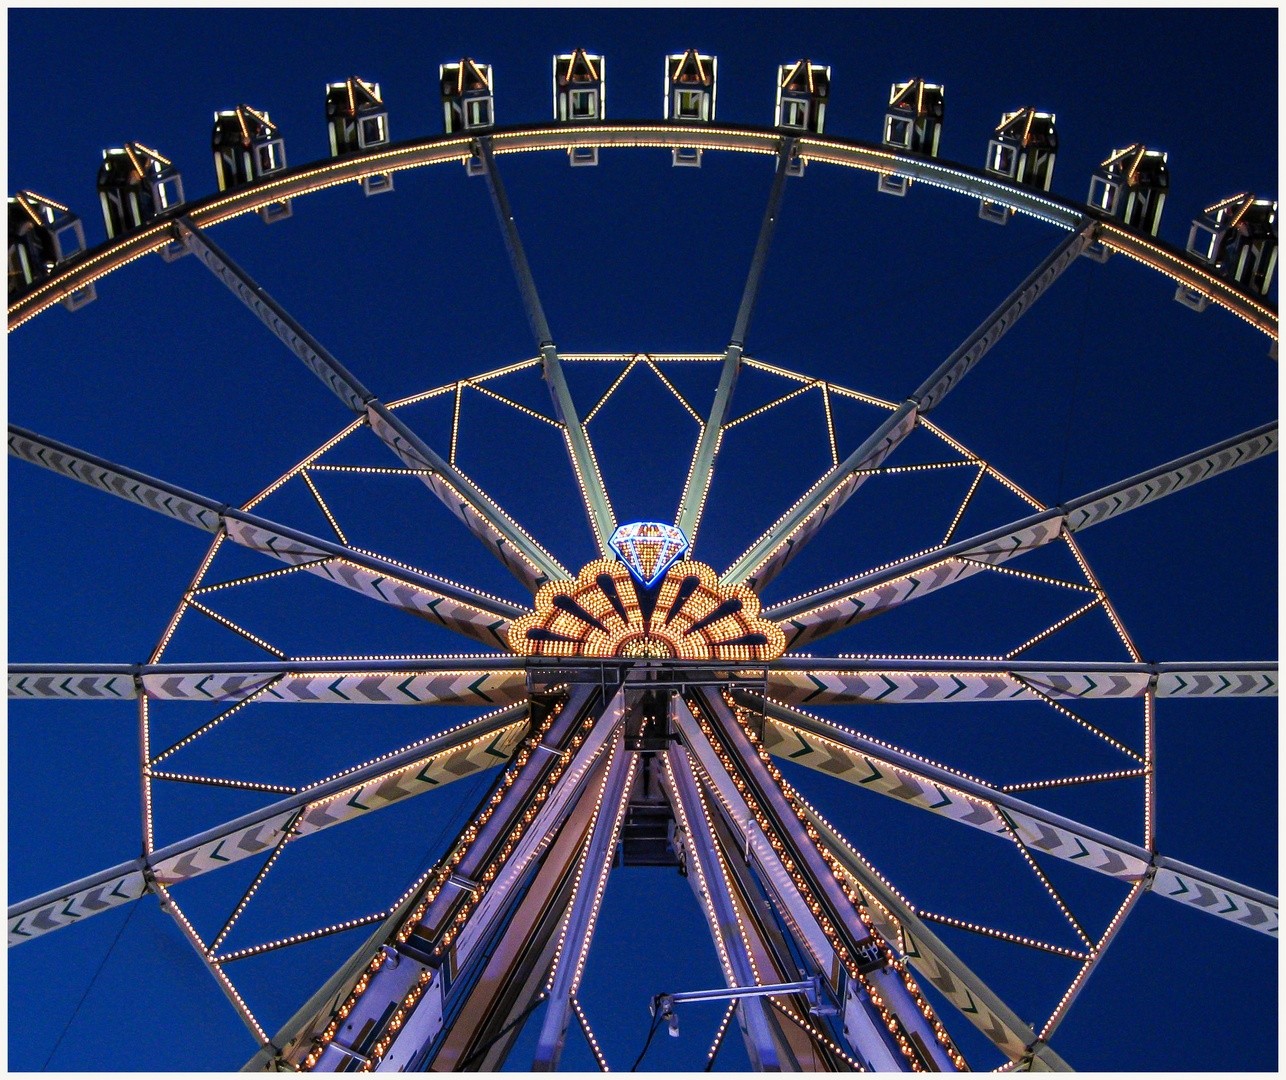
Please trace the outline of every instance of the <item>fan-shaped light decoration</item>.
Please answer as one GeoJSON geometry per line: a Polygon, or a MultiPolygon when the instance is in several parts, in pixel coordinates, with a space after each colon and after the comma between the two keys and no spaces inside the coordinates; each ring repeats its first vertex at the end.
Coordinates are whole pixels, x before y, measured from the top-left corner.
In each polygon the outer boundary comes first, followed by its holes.
{"type": "Polygon", "coordinates": [[[721,586],[716,572],[706,564],[687,560],[675,562],[651,590],[637,587],[630,568],[623,562],[599,559],[582,568],[575,581],[548,582],[537,592],[535,612],[512,622],[507,635],[511,650],[524,655],[559,657],[624,657],[763,662],[778,658],[785,650],[785,635],[776,623],[759,618],[760,600],[747,586],[721,586]]]}

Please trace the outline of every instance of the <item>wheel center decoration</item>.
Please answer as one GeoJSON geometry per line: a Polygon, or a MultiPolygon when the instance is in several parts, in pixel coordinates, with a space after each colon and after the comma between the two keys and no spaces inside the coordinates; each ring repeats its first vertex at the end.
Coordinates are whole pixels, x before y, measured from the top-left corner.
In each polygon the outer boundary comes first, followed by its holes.
{"type": "Polygon", "coordinates": [[[625,657],[768,662],[777,658],[785,651],[785,636],[778,624],[759,618],[760,600],[747,586],[722,586],[716,572],[706,564],[681,558],[689,546],[681,530],[663,522],[635,522],[618,527],[608,542],[621,561],[598,559],[585,566],[573,581],[551,581],[542,586],[535,597],[535,612],[512,622],[508,635],[509,647],[518,654],[555,657],[625,657]]]}

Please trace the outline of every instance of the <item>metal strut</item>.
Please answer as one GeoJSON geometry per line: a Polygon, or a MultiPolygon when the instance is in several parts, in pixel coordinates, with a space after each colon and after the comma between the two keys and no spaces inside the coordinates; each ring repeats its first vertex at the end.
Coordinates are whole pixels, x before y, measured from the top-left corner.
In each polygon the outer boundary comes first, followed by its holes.
{"type": "MultiPolygon", "coordinates": [[[[666,751],[667,773],[672,785],[678,820],[684,825],[686,842],[691,846],[697,876],[689,880],[704,893],[707,921],[721,957],[729,989],[755,987],[758,980],[721,864],[715,836],[686,750],[673,743],[666,751]]],[[[781,1033],[766,1000],[746,994],[735,995],[742,999],[736,1011],[752,1066],[758,1071],[778,1071],[782,1069],[781,1033]]]]}
{"type": "Polygon", "coordinates": [[[158,885],[171,885],[268,850],[291,824],[301,838],[506,761],[528,729],[527,705],[520,704],[471,721],[443,734],[422,741],[380,760],[310,787],[255,812],[155,850],[143,856],[15,904],[8,909],[8,943],[12,946],[138,898],[158,885]]]}
{"type": "MultiPolygon", "coordinates": [[[[263,700],[267,703],[507,705],[528,693],[529,660],[498,654],[464,660],[456,657],[196,663],[106,664],[15,663],[8,666],[9,699],[53,699],[105,701],[138,699],[220,701],[263,684],[276,675],[285,676],[263,700]]],[[[1155,664],[941,659],[786,657],[778,658],[757,680],[744,671],[740,686],[759,685],[773,698],[788,704],[817,705],[859,702],[908,703],[1105,698],[1137,698],[1153,692],[1159,700],[1181,697],[1234,698],[1277,696],[1278,664],[1273,661],[1224,661],[1155,664]]],[[[571,679],[617,685],[622,674],[609,662],[587,658],[564,658],[564,676],[571,679]]],[[[715,663],[686,665],[675,680],[685,686],[725,684],[726,665],[715,663]]]]}
{"type": "Polygon", "coordinates": [[[794,138],[784,137],[778,150],[776,170],[733,330],[722,362],[719,381],[709,415],[701,428],[675,522],[693,546],[699,527],[715,459],[730,406],[752,313],[757,298],[784,192],[785,183],[796,142],[794,138]]]}
{"type": "Polygon", "coordinates": [[[1065,532],[1079,531],[1276,451],[1278,423],[1274,421],[1062,504],[974,536],[768,608],[762,614],[783,624],[789,648],[795,648],[883,611],[957,581],[1059,538],[1065,532]]]}
{"type": "Polygon", "coordinates": [[[637,767],[638,757],[625,749],[623,733],[618,733],[612,751],[612,757],[600,791],[593,825],[578,867],[575,891],[560,932],[561,943],[548,984],[549,1003],[545,1012],[532,1067],[535,1072],[557,1070],[567,1028],[573,1014],[573,1000],[578,988],[586,954],[591,943],[599,907],[627,806],[627,798],[637,767]]]}
{"type": "Polygon", "coordinates": [[[434,451],[336,360],[330,353],[185,216],[174,223],[174,235],[189,246],[204,265],[240,299],[262,322],[354,412],[365,415],[373,432],[411,469],[424,470],[423,483],[533,592],[546,580],[568,578],[570,574],[496,505],[478,486],[434,451]]]}
{"type": "Polygon", "coordinates": [[[505,631],[508,622],[528,609],[392,563],[339,544],[284,526],[17,427],[10,424],[8,442],[11,455],[214,534],[222,531],[234,542],[305,570],[379,601],[400,608],[495,647],[506,647],[505,631]]]}
{"type": "Polygon", "coordinates": [[[843,462],[825,475],[721,576],[725,584],[745,583],[758,591],[782,569],[798,550],[865,480],[869,471],[876,468],[915,429],[920,417],[933,409],[1061,274],[1090,241],[1094,222],[1085,217],[970,336],[843,462]]]}
{"type": "Polygon", "coordinates": [[[1154,892],[1264,933],[1276,935],[1278,927],[1278,902],[1275,896],[1156,854],[1142,846],[1053,813],[983,783],[915,757],[789,706],[768,702],[760,745],[772,756],[789,756],[794,762],[1010,841],[1011,828],[1029,848],[1133,885],[1143,879],[1154,892]]]}
{"type": "Polygon", "coordinates": [[[496,168],[489,135],[476,141],[477,154],[483,163],[489,190],[530,324],[541,354],[544,377],[548,384],[556,413],[563,425],[568,451],[600,554],[603,558],[613,558],[608,542],[616,526],[614,515],[599,471],[590,441],[574,405],[516,225],[503,183],[496,168]]]}

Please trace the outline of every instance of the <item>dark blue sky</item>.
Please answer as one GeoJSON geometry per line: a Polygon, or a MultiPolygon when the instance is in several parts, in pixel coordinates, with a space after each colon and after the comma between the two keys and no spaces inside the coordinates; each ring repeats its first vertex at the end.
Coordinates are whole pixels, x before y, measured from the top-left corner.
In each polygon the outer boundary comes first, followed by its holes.
{"type": "MultiPolygon", "coordinates": [[[[1276,11],[480,11],[9,11],[10,189],[30,188],[81,213],[91,246],[104,238],[93,185],[101,149],[137,139],[177,162],[190,199],[215,190],[208,138],[212,111],[243,103],[272,112],[294,165],[326,153],[323,84],[353,75],[381,82],[394,140],[438,133],[437,64],[467,55],[494,65],[500,124],[548,121],[550,55],[581,46],[607,55],[608,118],[659,118],[662,56],[694,46],[719,56],[718,119],[770,124],[776,65],[805,56],[833,67],[827,134],[878,139],[889,83],[920,75],[947,87],[941,157],[976,166],[1000,114],[1027,104],[1057,113],[1060,142],[1053,191],[1079,200],[1108,152],[1136,141],[1170,152],[1171,188],[1160,236],[1181,247],[1199,209],[1243,189],[1276,198],[1276,11]]],[[[150,256],[99,282],[99,301],[72,315],[55,307],[9,338],[9,415],[13,422],[232,504],[247,500],[348,421],[339,403],[192,258],[169,266],[150,256]]],[[[1077,495],[1273,419],[1278,373],[1262,336],[1219,308],[1198,315],[1172,302],[1173,284],[1120,256],[1100,266],[1081,259],[933,415],[934,421],[1047,504],[1077,495]]],[[[484,187],[454,165],[397,174],[395,192],[367,200],[353,184],[296,201],[293,218],[269,227],[251,217],[219,225],[212,237],[385,401],[529,357],[534,348],[484,187]]],[[[981,222],[972,201],[919,184],[902,200],[876,194],[872,175],[815,165],[789,186],[748,345],[749,355],[892,400],[903,399],[1059,240],[1035,221],[981,222]]],[[[570,169],[559,153],[502,157],[501,167],[556,341],[565,352],[720,351],[727,342],[772,172],[766,158],[707,152],[702,170],[672,169],[665,151],[615,150],[595,169],[570,169]]],[[[149,899],[31,943],[10,955],[10,1068],[41,1069],[118,932],[120,937],[49,1065],[61,1069],[233,1069],[254,1047],[171,921],[149,899]]],[[[1276,1060],[1277,946],[1262,936],[1147,895],[1063,1025],[1053,1045],[1077,1069],[1270,1069],[1276,1060]]],[[[18,462],[9,485],[10,659],[24,662],[146,660],[207,546],[201,534],[18,462]]],[[[1276,654],[1276,460],[1250,466],[1085,533],[1083,550],[1148,661],[1270,659],[1276,654]]],[[[136,717],[128,706],[41,703],[10,713],[9,899],[15,901],[138,854],[136,717]]],[[[1159,838],[1163,852],[1260,889],[1276,892],[1276,703],[1163,703],[1158,720],[1159,838]]],[[[790,777],[907,896],[930,909],[1069,945],[1035,879],[997,842],[808,772],[790,777]]],[[[235,945],[348,918],[387,904],[457,831],[489,782],[477,777],[293,846],[248,910],[235,945]]],[[[645,1036],[652,993],[716,985],[718,966],[688,885],[671,872],[628,869],[613,876],[582,1000],[616,1068],[628,1066],[645,1036]]],[[[1002,784],[1121,767],[1043,706],[831,709],[834,719],[1002,784]]],[[[454,710],[247,708],[183,763],[192,772],[302,784],[461,720],[454,710]]],[[[829,464],[818,407],[807,396],[727,435],[696,556],[721,570],[829,464]]],[[[476,395],[465,410],[460,463],[572,570],[594,556],[562,448],[550,429],[476,395]]],[[[936,543],[969,482],[943,472],[870,482],[764,596],[775,601],[936,543]]],[[[279,584],[219,594],[222,611],[291,654],[474,652],[472,644],[296,575],[279,584]]],[[[991,577],[821,641],[813,652],[1003,653],[1070,610],[1065,599],[991,577]]],[[[323,487],[353,542],[520,601],[521,589],[415,481],[399,478],[323,487]]],[[[672,519],[696,424],[638,372],[590,428],[619,518],[672,519]]],[[[946,930],[942,935],[1026,1020],[1042,1022],[1075,972],[1071,963],[946,930]]],[[[229,970],[273,1031],[358,943],[350,934],[229,970]]],[[[1136,841],[1142,832],[1138,787],[1102,785],[1052,794],[1041,804],[1136,841]]],[[[161,844],[259,806],[255,796],[186,787],[160,793],[161,844]]],[[[175,891],[178,902],[212,935],[257,868],[245,863],[175,891]]],[[[1097,612],[1032,653],[1042,659],[1127,659],[1097,612]]],[[[686,1013],[682,1039],[655,1039],[646,1062],[656,1068],[699,1068],[719,1009],[686,1013]]],[[[189,615],[166,659],[255,659],[254,647],[189,615]]],[[[1047,871],[1090,926],[1101,929],[1124,891],[1058,864],[1047,871]]],[[[324,535],[325,519],[289,487],[262,506],[264,514],[324,535]]],[[[1017,499],[985,490],[961,526],[977,532],[1022,514],[1017,499]]],[[[1141,709],[1091,701],[1085,716],[1137,745],[1141,709]]],[[[880,417],[855,405],[836,414],[841,455],[859,444],[880,417]]],[[[208,714],[175,704],[155,711],[156,739],[194,729],[208,714]]],[[[568,375],[583,414],[611,376],[584,364],[568,375]]],[[[766,375],[745,374],[734,415],[785,391],[766,375]]],[[[385,449],[360,431],[334,462],[390,465],[385,449]]],[[[960,1017],[943,1016],[976,1068],[999,1063],[960,1017]]],[[[403,415],[440,447],[451,416],[429,403],[403,415]]],[[[673,374],[700,412],[708,407],[714,367],[673,374]]],[[[889,464],[942,460],[942,448],[920,432],[889,464]]],[[[237,549],[215,562],[215,580],[269,568],[237,549]]],[[[496,389],[544,410],[543,388],[530,372],[496,389]]],[[[1022,568],[1069,575],[1050,551],[1022,568]]],[[[593,1067],[574,1031],[564,1064],[593,1067]]],[[[744,1066],[744,1049],[728,1040],[719,1063],[744,1066]]]]}

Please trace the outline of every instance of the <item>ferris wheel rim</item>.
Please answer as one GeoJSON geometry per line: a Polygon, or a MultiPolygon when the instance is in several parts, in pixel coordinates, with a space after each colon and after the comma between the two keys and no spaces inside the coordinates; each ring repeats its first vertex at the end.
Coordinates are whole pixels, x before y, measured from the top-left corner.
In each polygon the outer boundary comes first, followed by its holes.
{"type": "Polygon", "coordinates": [[[162,250],[176,241],[175,224],[183,217],[200,229],[336,185],[406,169],[469,160],[482,140],[493,154],[599,148],[698,148],[776,156],[788,140],[802,159],[921,181],[966,197],[985,199],[1067,230],[1081,229],[1088,218],[1104,248],[1122,253],[1236,315],[1276,342],[1278,338],[1278,313],[1247,290],[1218,278],[1190,254],[1140,230],[1124,225],[1097,208],[996,177],[979,168],[926,156],[893,153],[878,143],[845,137],[795,134],[778,128],[731,124],[689,125],[648,121],[621,121],[612,123],[563,125],[535,124],[487,128],[465,135],[428,136],[342,157],[318,159],[229,192],[218,192],[160,215],[149,226],[80,253],[61,270],[8,306],[9,333],[56,303],[141,256],[162,250]]]}

